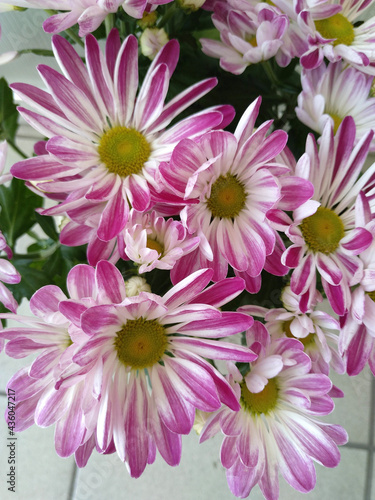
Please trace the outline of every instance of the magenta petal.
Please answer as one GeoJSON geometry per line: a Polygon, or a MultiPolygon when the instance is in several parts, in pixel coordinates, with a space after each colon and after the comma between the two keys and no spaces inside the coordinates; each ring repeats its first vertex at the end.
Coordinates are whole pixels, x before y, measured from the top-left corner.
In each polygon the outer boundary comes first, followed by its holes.
{"type": "Polygon", "coordinates": [[[57,421],[55,429],[55,445],[57,454],[62,457],[67,457],[73,454],[81,444],[85,432],[84,417],[83,413],[80,407],[81,403],[81,391],[77,391],[72,397],[69,410],[64,415],[64,416],[57,421]]]}
{"type": "Polygon", "coordinates": [[[340,316],[344,315],[347,308],[346,299],[345,297],[346,293],[345,289],[348,285],[341,283],[336,286],[330,284],[326,280],[322,279],[322,283],[323,287],[331,306],[335,313],[340,316]]]}
{"type": "Polygon", "coordinates": [[[373,240],[373,237],[370,232],[363,228],[356,228],[351,231],[350,235],[350,239],[347,237],[343,239],[340,243],[342,247],[351,252],[355,255],[359,254],[368,248],[371,244],[373,240]]]}
{"type": "Polygon", "coordinates": [[[298,295],[302,294],[309,288],[310,284],[314,277],[315,272],[314,261],[312,254],[307,254],[300,262],[298,266],[294,271],[291,278],[291,285],[292,291],[298,295]]]}
{"type": "Polygon", "coordinates": [[[257,355],[248,348],[227,342],[220,342],[212,340],[189,338],[180,338],[178,337],[173,340],[173,346],[177,348],[190,350],[203,357],[211,359],[216,359],[229,360],[243,362],[251,362],[256,359],[257,355]]]}
{"type": "Polygon", "coordinates": [[[204,411],[216,411],[221,405],[214,382],[208,373],[202,368],[196,364],[187,360],[176,358],[170,358],[164,357],[165,364],[167,373],[175,387],[181,392],[181,396],[195,406],[195,407],[204,411]]]}
{"type": "Polygon", "coordinates": [[[103,260],[97,264],[96,271],[96,277],[98,289],[98,299],[100,303],[104,303],[113,304],[122,302],[126,297],[125,285],[123,277],[121,273],[114,265],[107,261],[103,260]]]}
{"type": "Polygon", "coordinates": [[[193,299],[196,295],[202,291],[205,286],[209,283],[212,277],[212,270],[208,269],[203,269],[193,273],[178,283],[164,295],[164,303],[170,310],[184,303],[186,303],[193,299]]]}
{"type": "Polygon", "coordinates": [[[95,289],[95,273],[94,269],[90,266],[83,264],[79,264],[74,267],[69,273],[67,279],[67,286],[71,299],[81,299],[87,297],[93,297],[95,289]]]}
{"type": "Polygon", "coordinates": [[[160,416],[167,428],[171,431],[180,434],[188,434],[193,426],[195,411],[194,407],[190,402],[186,401],[168,376],[164,367],[159,366],[151,371],[151,382],[153,389],[153,396],[160,416]]]}
{"type": "Polygon", "coordinates": [[[174,466],[179,465],[181,458],[182,442],[181,435],[170,430],[166,426],[158,415],[153,414],[151,421],[153,438],[160,453],[163,458],[169,465],[174,466]]]}
{"type": "Polygon", "coordinates": [[[80,321],[82,313],[86,311],[87,307],[82,304],[76,302],[72,300],[68,300],[64,301],[61,301],[59,307],[60,312],[70,321],[76,326],[80,328],[80,321]]]}
{"type": "Polygon", "coordinates": [[[107,204],[101,215],[97,233],[99,238],[104,241],[109,241],[113,238],[116,237],[125,226],[128,218],[129,208],[127,203],[123,196],[121,188],[117,193],[107,204]]]}
{"type": "Polygon", "coordinates": [[[343,277],[342,272],[333,260],[329,256],[319,253],[317,259],[317,268],[322,277],[330,284],[336,286],[340,283],[343,277]]]}
{"type": "Polygon", "coordinates": [[[211,305],[216,307],[220,307],[225,304],[229,302],[239,295],[244,289],[245,284],[243,278],[228,278],[218,282],[211,286],[207,288],[202,292],[195,296],[189,303],[201,303],[211,305]]]}
{"type": "Polygon", "coordinates": [[[47,427],[53,424],[63,416],[66,411],[69,411],[70,402],[68,396],[66,399],[65,395],[68,389],[62,388],[57,391],[52,385],[48,390],[44,391],[39,400],[35,412],[35,423],[41,427],[47,427]]]}
{"type": "Polygon", "coordinates": [[[204,337],[219,338],[229,336],[246,330],[251,327],[254,321],[252,317],[241,313],[231,312],[225,312],[222,312],[222,317],[217,319],[192,321],[183,326],[177,327],[176,332],[198,337],[204,337]]]}
{"type": "Polygon", "coordinates": [[[353,376],[358,375],[362,371],[366,364],[370,356],[374,343],[374,339],[368,334],[364,325],[360,325],[349,346],[346,353],[347,363],[347,371],[348,375],[353,376]]]}
{"type": "Polygon", "coordinates": [[[109,328],[110,329],[117,328],[122,324],[121,320],[117,316],[115,307],[111,305],[100,305],[89,308],[85,311],[82,316],[81,321],[83,331],[89,335],[101,334],[109,328]]]}

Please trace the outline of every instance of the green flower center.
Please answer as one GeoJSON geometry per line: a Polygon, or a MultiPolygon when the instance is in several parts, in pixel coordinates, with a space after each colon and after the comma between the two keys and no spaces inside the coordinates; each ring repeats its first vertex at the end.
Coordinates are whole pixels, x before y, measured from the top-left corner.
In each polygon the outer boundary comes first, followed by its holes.
{"type": "Polygon", "coordinates": [[[124,365],[129,366],[134,369],[142,369],[150,367],[158,362],[162,357],[168,345],[168,338],[163,326],[159,324],[157,320],[146,320],[142,317],[134,320],[128,320],[123,326],[121,330],[116,333],[116,337],[114,343],[119,359],[124,365]]]}
{"type": "Polygon", "coordinates": [[[213,184],[211,188],[211,193],[210,197],[207,201],[207,207],[211,212],[213,217],[228,218],[234,219],[241,211],[245,207],[246,193],[243,185],[233,174],[227,174],[229,175],[219,177],[213,184]]]}
{"type": "Polygon", "coordinates": [[[243,409],[254,415],[267,414],[271,412],[276,407],[278,399],[279,389],[276,377],[268,380],[267,384],[261,392],[257,393],[251,393],[248,389],[245,382],[241,382],[241,395],[240,402],[243,409]]]}
{"type": "Polygon", "coordinates": [[[295,337],[291,331],[290,326],[293,320],[288,320],[283,323],[283,328],[285,335],[289,338],[295,338],[301,342],[304,346],[305,347],[315,344],[315,334],[313,333],[309,333],[306,337],[302,338],[298,337],[295,337]]]}
{"type": "Polygon", "coordinates": [[[250,34],[246,36],[245,35],[245,40],[251,45],[254,47],[257,47],[257,40],[255,35],[250,35],[250,34]]]}
{"type": "Polygon", "coordinates": [[[337,14],[325,19],[315,21],[315,26],[317,30],[324,38],[329,39],[335,39],[332,44],[335,46],[339,44],[343,44],[348,46],[352,44],[355,36],[353,26],[348,19],[338,12],[337,14]]]}
{"type": "Polygon", "coordinates": [[[157,251],[159,255],[163,255],[164,251],[164,246],[157,241],[157,240],[151,238],[147,238],[147,245],[146,243],[147,248],[152,249],[150,250],[155,250],[157,251]]]}
{"type": "Polygon", "coordinates": [[[314,252],[320,252],[327,255],[333,253],[338,248],[340,240],[344,237],[344,226],[340,217],[330,209],[320,206],[315,214],[303,220],[300,226],[301,231],[307,245],[314,252]]]}
{"type": "Polygon", "coordinates": [[[110,129],[102,136],[98,147],[98,151],[101,162],[105,165],[109,172],[117,174],[123,177],[138,173],[141,171],[145,163],[149,158],[151,151],[150,145],[142,134],[136,130],[121,126],[117,126],[110,129]]]}
{"type": "Polygon", "coordinates": [[[375,302],[375,291],[370,291],[372,292],[367,292],[367,294],[371,299],[371,300],[375,302]]]}

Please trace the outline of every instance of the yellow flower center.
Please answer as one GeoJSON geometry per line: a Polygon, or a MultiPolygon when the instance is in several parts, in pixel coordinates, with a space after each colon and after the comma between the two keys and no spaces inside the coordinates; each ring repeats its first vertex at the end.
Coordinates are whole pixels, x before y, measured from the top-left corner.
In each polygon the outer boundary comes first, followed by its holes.
{"type": "Polygon", "coordinates": [[[288,320],[290,321],[285,321],[283,324],[283,329],[286,336],[290,338],[295,338],[301,342],[304,346],[304,347],[309,346],[313,344],[315,344],[315,334],[313,333],[309,333],[306,337],[302,338],[298,337],[295,337],[291,331],[290,326],[293,320],[288,320]]]}
{"type": "Polygon", "coordinates": [[[315,21],[315,26],[317,30],[324,38],[329,39],[335,39],[332,44],[335,46],[339,44],[343,44],[348,46],[352,44],[355,36],[353,26],[348,19],[338,12],[337,14],[325,19],[315,21]]]}
{"type": "Polygon", "coordinates": [[[207,201],[207,207],[211,212],[213,217],[228,218],[232,219],[239,215],[239,214],[245,205],[246,197],[246,193],[243,185],[232,173],[225,176],[220,176],[213,184],[211,188],[211,193],[210,197],[207,201]]]}
{"type": "Polygon", "coordinates": [[[147,238],[147,245],[146,243],[147,248],[157,251],[159,255],[163,255],[164,250],[164,246],[161,244],[156,240],[151,238],[147,238]]]}
{"type": "Polygon", "coordinates": [[[276,407],[278,399],[279,389],[276,378],[273,378],[268,380],[267,384],[261,392],[257,393],[251,393],[248,389],[245,382],[242,382],[241,387],[241,395],[240,402],[243,409],[254,415],[267,414],[273,410],[276,407]]]}
{"type": "Polygon", "coordinates": [[[333,113],[329,113],[330,117],[332,118],[334,123],[333,128],[333,132],[335,135],[337,131],[343,119],[344,118],[342,118],[336,114],[333,113]]]}
{"type": "Polygon", "coordinates": [[[134,369],[142,369],[150,367],[158,362],[162,357],[168,344],[167,335],[163,326],[159,324],[157,320],[146,320],[142,317],[134,320],[128,320],[123,326],[121,330],[116,333],[116,337],[114,343],[119,359],[124,365],[129,366],[134,369]]]}
{"type": "Polygon", "coordinates": [[[301,231],[307,245],[314,252],[320,252],[327,255],[333,253],[338,248],[340,240],[344,237],[344,226],[340,217],[330,209],[320,206],[315,214],[303,220],[300,226],[301,231]]]}
{"type": "Polygon", "coordinates": [[[375,291],[370,291],[372,292],[367,292],[367,294],[371,299],[371,300],[375,302],[375,291]]]}
{"type": "Polygon", "coordinates": [[[245,37],[245,40],[249,43],[254,47],[257,47],[257,40],[255,35],[249,35],[245,37]]]}
{"type": "Polygon", "coordinates": [[[117,174],[123,177],[138,173],[141,171],[145,163],[149,158],[151,151],[150,145],[141,133],[134,129],[121,126],[117,126],[110,129],[102,136],[98,147],[98,151],[101,162],[105,165],[109,172],[117,174]]]}

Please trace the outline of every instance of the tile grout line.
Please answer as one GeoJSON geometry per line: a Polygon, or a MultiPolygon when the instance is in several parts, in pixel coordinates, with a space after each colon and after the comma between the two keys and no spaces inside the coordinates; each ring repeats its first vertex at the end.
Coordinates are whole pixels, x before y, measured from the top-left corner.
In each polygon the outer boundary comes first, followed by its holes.
{"type": "Polygon", "coordinates": [[[374,450],[375,438],[374,434],[375,416],[375,380],[373,377],[371,385],[371,391],[370,414],[370,418],[369,441],[369,446],[367,458],[367,462],[365,483],[365,487],[364,500],[371,500],[372,490],[372,481],[374,458],[374,450]]]}
{"type": "Polygon", "coordinates": [[[73,500],[77,485],[78,479],[78,468],[75,462],[74,461],[73,468],[70,484],[67,500],[73,500]]]}

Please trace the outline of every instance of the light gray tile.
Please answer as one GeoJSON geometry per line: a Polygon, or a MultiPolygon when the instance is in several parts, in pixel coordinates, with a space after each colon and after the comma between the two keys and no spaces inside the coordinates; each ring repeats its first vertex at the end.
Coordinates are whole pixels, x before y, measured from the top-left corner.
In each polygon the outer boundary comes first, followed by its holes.
{"type": "MultiPolygon", "coordinates": [[[[195,433],[183,438],[183,453],[180,467],[172,468],[166,465],[159,456],[155,463],[147,468],[143,475],[138,479],[132,479],[116,455],[106,456],[93,454],[86,468],[79,471],[74,500],[100,500],[104,498],[115,500],[161,500],[167,498],[174,498],[180,500],[205,500],[213,498],[217,500],[235,500],[226,485],[225,472],[218,457],[220,438],[198,445],[195,433]]],[[[342,458],[338,468],[329,469],[316,465],[317,473],[317,483],[315,489],[307,495],[300,493],[293,489],[280,476],[280,500],[363,500],[366,465],[366,451],[341,448],[342,458]]],[[[251,491],[250,500],[264,500],[258,486],[251,491]]]]}
{"type": "MultiPolygon", "coordinates": [[[[209,499],[222,500],[233,500],[237,498],[231,494],[227,486],[224,469],[221,464],[219,458],[220,438],[209,441],[199,445],[197,435],[193,432],[188,436],[183,436],[182,458],[181,463],[178,467],[172,468],[165,463],[159,454],[154,464],[148,466],[142,476],[137,479],[132,479],[129,475],[124,464],[120,460],[116,454],[109,456],[104,456],[94,453],[85,468],[79,471],[74,500],[100,500],[104,498],[110,498],[114,500],[163,500],[167,499],[190,500],[205,500],[209,499]]],[[[264,498],[259,490],[252,493],[251,500],[260,500],[264,498]]]]}
{"type": "Polygon", "coordinates": [[[363,500],[364,496],[367,455],[367,451],[345,448],[341,448],[341,460],[339,465],[334,469],[329,469],[316,464],[317,478],[316,486],[313,491],[308,494],[300,493],[293,489],[282,479],[280,481],[280,500],[363,500]]]}
{"type": "MultiPolygon", "coordinates": [[[[9,492],[6,475],[10,471],[8,461],[10,449],[6,446],[11,442],[7,438],[9,437],[7,425],[1,417],[0,426],[0,500],[40,500],[67,500],[74,464],[74,458],[62,459],[56,453],[54,447],[54,427],[43,429],[34,426],[21,433],[16,434],[15,456],[16,464],[16,494],[9,492]]],[[[7,398],[3,396],[0,399],[0,414],[4,415],[7,404],[7,398]]]]}
{"type": "Polygon", "coordinates": [[[331,372],[331,378],[334,384],[340,388],[345,394],[344,398],[334,398],[335,410],[324,420],[344,426],[349,435],[349,443],[356,443],[367,444],[369,439],[371,388],[371,384],[373,377],[367,365],[364,370],[358,375],[354,377],[350,377],[347,375],[341,375],[331,372]]]}

